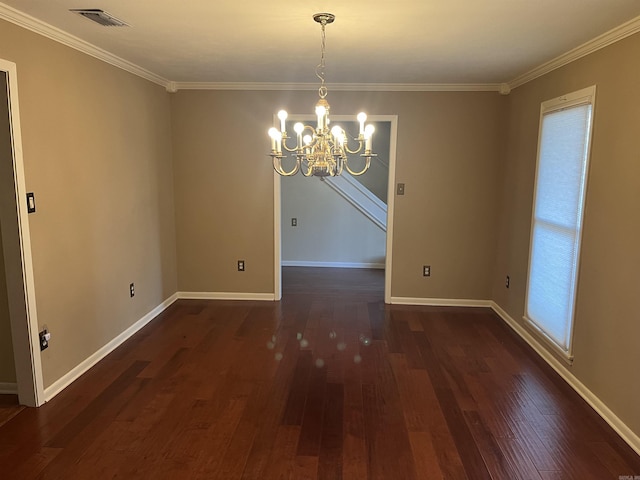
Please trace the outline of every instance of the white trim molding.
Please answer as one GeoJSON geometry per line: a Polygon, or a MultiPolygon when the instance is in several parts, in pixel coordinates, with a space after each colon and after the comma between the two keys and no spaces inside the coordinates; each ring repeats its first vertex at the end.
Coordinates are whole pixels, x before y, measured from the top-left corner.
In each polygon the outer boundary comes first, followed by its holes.
{"type": "Polygon", "coordinates": [[[154,83],[168,88],[171,84],[168,80],[154,73],[98,47],[51,25],[4,4],[0,3],[0,18],[14,24],[36,33],[86,54],[133,74],[148,80],[154,83]]]}
{"type": "Polygon", "coordinates": [[[6,394],[17,395],[18,393],[18,388],[17,383],[14,383],[0,382],[0,394],[6,394]]]}
{"type": "MultiPolygon", "coordinates": [[[[281,267],[282,249],[281,232],[282,228],[281,219],[281,177],[274,169],[273,174],[273,212],[274,222],[273,227],[274,267],[273,271],[274,277],[274,301],[280,301],[282,297],[282,288],[281,267]]],[[[276,117],[274,114],[274,122],[276,117]]]]}
{"type": "Polygon", "coordinates": [[[494,302],[490,302],[490,306],[499,317],[510,327],[552,368],[607,422],[634,451],[640,455],[640,437],[634,432],[599,398],[592,392],[569,371],[563,363],[556,358],[529,332],[520,324],[513,319],[507,312],[494,302]]]}
{"type": "Polygon", "coordinates": [[[174,294],[145,315],[116,337],[48,387],[44,391],[45,397],[45,401],[49,401],[114,350],[121,345],[161,313],[178,299],[178,294],[174,294]]]}
{"type": "Polygon", "coordinates": [[[412,297],[391,297],[389,303],[393,304],[402,305],[431,306],[452,306],[475,307],[490,307],[493,303],[489,300],[463,299],[424,298],[412,297]]]}
{"type": "Polygon", "coordinates": [[[523,74],[507,83],[512,90],[539,77],[610,45],[626,38],[640,31],[640,16],[631,20],[567,52],[523,74]]]}
{"type": "Polygon", "coordinates": [[[177,292],[177,298],[182,299],[213,300],[230,300],[253,301],[272,301],[276,300],[274,293],[258,293],[236,292],[177,292]]]}
{"type": "MultiPolygon", "coordinates": [[[[332,91],[357,91],[410,92],[414,91],[421,92],[502,92],[505,84],[496,83],[482,84],[461,84],[455,83],[451,84],[441,83],[410,84],[392,83],[333,83],[326,86],[332,91]]],[[[275,91],[317,91],[318,87],[317,83],[271,83],[249,82],[171,82],[176,90],[212,90],[275,91]]]]}
{"type": "Polygon", "coordinates": [[[387,117],[391,123],[388,172],[387,195],[386,240],[385,276],[384,299],[386,304],[391,303],[392,278],[393,258],[392,260],[395,202],[395,188],[396,176],[395,176],[397,156],[398,118],[397,115],[387,117]]]}
{"type": "Polygon", "coordinates": [[[284,267],[317,267],[340,268],[370,269],[385,269],[385,263],[374,263],[352,262],[322,262],[298,260],[282,260],[281,264],[284,267]]]}

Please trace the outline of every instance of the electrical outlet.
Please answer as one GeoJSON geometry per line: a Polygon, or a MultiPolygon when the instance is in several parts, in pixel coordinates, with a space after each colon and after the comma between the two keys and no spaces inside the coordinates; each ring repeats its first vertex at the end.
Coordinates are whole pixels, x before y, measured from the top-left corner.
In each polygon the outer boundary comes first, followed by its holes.
{"type": "Polygon", "coordinates": [[[424,265],[423,268],[423,276],[428,277],[430,276],[430,265],[424,265]]]}
{"type": "Polygon", "coordinates": [[[48,331],[46,327],[39,333],[40,350],[42,351],[48,348],[51,335],[48,331]]]}
{"type": "Polygon", "coordinates": [[[245,271],[245,261],[243,260],[239,260],[238,259],[237,266],[238,271],[242,272],[245,271]]]}
{"type": "Polygon", "coordinates": [[[510,287],[510,277],[508,274],[506,277],[505,283],[505,287],[508,288],[510,287]]]}
{"type": "Polygon", "coordinates": [[[296,227],[297,225],[297,218],[292,218],[291,221],[291,225],[292,227],[296,227]]]}
{"type": "Polygon", "coordinates": [[[130,297],[134,297],[135,295],[135,290],[134,283],[131,283],[130,286],[130,297]]]}

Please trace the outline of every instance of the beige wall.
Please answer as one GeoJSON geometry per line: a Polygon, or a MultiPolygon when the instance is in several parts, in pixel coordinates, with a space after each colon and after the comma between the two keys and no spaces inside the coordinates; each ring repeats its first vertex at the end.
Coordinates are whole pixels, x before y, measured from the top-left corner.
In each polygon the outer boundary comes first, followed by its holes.
{"type": "Polygon", "coordinates": [[[597,85],[591,156],[587,192],[574,332],[574,362],[571,372],[595,394],[636,433],[640,435],[640,422],[638,368],[640,364],[640,325],[637,307],[634,302],[638,294],[638,273],[640,269],[640,160],[640,134],[640,70],[637,65],[640,54],[640,34],[632,36],[514,90],[509,97],[509,127],[498,253],[494,278],[494,298],[516,321],[521,321],[524,311],[530,227],[537,147],[540,102],[592,85],[597,85]],[[511,289],[504,289],[504,277],[508,273],[511,277],[511,289]]]}
{"type": "Polygon", "coordinates": [[[39,325],[48,325],[52,335],[50,346],[42,355],[44,382],[47,387],[118,335],[176,291],[175,240],[169,94],[161,87],[52,41],[8,23],[0,22],[1,57],[16,63],[18,83],[26,183],[27,190],[35,192],[37,212],[29,216],[39,325]],[[136,297],[129,298],[130,282],[136,283],[136,297]]]}
{"type": "Polygon", "coordinates": [[[458,299],[491,299],[490,279],[493,272],[502,153],[506,99],[496,93],[420,93],[399,95],[399,101],[392,98],[390,108],[396,107],[399,114],[396,182],[405,183],[405,196],[396,196],[393,247],[392,296],[405,297],[458,299]],[[431,265],[431,278],[422,277],[422,264],[431,265]]]}
{"type": "MultiPolygon", "coordinates": [[[[497,215],[506,99],[495,93],[432,93],[330,92],[328,99],[335,115],[354,114],[365,108],[369,115],[398,114],[397,181],[406,183],[406,196],[396,198],[393,258],[393,296],[428,297],[462,299],[490,299],[490,282],[495,254],[497,215]],[[420,271],[424,263],[432,264],[432,278],[424,279],[420,271]]],[[[284,107],[292,114],[304,114],[312,111],[316,92],[181,91],[172,97],[172,115],[174,147],[179,289],[185,291],[226,292],[273,292],[273,173],[267,153],[269,142],[266,133],[275,112],[284,107]],[[236,259],[247,260],[247,272],[236,272],[236,259]]]]}
{"type": "Polygon", "coordinates": [[[268,109],[279,102],[274,93],[198,91],[180,91],[172,96],[172,112],[177,246],[178,258],[178,290],[192,292],[226,292],[273,293],[273,180],[272,171],[262,140],[266,134],[264,118],[271,119],[272,112],[268,109]],[[246,272],[237,272],[238,259],[246,260],[246,272]]]}

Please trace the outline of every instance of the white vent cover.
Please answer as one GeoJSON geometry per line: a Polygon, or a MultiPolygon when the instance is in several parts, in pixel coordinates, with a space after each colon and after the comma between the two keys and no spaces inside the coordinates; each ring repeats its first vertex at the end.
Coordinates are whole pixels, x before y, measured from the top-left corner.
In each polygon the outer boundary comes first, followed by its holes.
{"type": "Polygon", "coordinates": [[[128,26],[128,24],[116,18],[110,14],[100,9],[71,9],[70,11],[77,14],[81,15],[103,26],[115,26],[119,27],[124,26],[128,26]]]}

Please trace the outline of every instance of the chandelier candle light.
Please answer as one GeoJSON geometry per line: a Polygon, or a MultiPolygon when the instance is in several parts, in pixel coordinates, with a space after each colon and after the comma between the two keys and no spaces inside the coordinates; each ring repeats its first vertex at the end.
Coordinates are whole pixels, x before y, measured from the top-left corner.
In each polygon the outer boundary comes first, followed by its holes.
{"type": "Polygon", "coordinates": [[[367,116],[363,111],[356,116],[359,123],[359,136],[353,140],[359,143],[353,150],[349,148],[347,135],[344,129],[337,125],[329,129],[330,120],[329,115],[330,106],[326,99],[328,91],[325,85],[325,29],[326,25],[334,22],[335,16],[329,13],[318,13],[313,16],[314,20],[321,24],[321,62],[316,68],[316,76],[321,80],[321,85],[318,91],[320,97],[315,108],[317,123],[316,127],[299,123],[294,124],[297,141],[296,146],[292,148],[288,146],[286,142],[289,137],[286,131],[287,112],[283,110],[279,111],[277,116],[280,121],[280,130],[274,127],[268,130],[271,138],[271,154],[274,170],[282,176],[293,176],[300,170],[304,176],[337,176],[341,174],[344,168],[352,175],[361,175],[368,170],[372,157],[377,156],[372,151],[372,138],[374,130],[374,126],[370,124],[365,126],[367,116]],[[365,159],[365,165],[360,171],[353,171],[348,164],[348,154],[358,154],[365,159]],[[285,171],[282,165],[282,161],[285,156],[282,151],[294,152],[295,166],[289,171],[285,171]]]}

